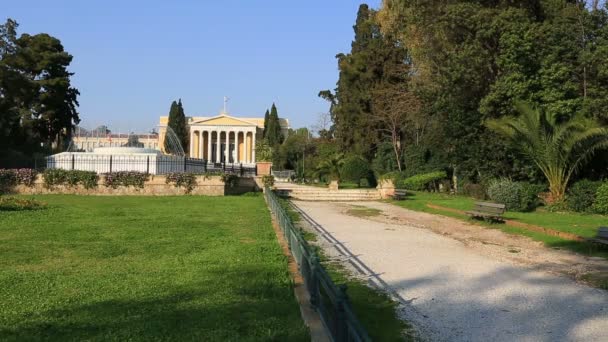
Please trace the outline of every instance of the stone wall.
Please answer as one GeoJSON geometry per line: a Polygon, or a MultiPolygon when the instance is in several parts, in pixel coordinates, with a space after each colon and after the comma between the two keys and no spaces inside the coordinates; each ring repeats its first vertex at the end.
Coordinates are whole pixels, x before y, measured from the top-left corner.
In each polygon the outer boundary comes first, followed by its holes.
{"type": "MultiPolygon", "coordinates": [[[[150,175],[149,180],[145,182],[144,187],[140,188],[131,186],[128,187],[120,186],[116,188],[106,187],[104,184],[104,176],[100,175],[97,187],[90,189],[86,189],[82,186],[69,186],[61,185],[48,189],[44,185],[42,175],[38,175],[34,185],[30,187],[23,185],[19,185],[7,190],[6,193],[19,194],[67,194],[90,195],[141,195],[160,196],[185,195],[185,188],[178,188],[173,184],[166,184],[166,177],[163,175],[150,175]]],[[[222,181],[220,176],[196,176],[197,185],[190,194],[195,195],[218,196],[241,194],[252,191],[261,191],[261,179],[255,179],[262,177],[248,178],[240,178],[237,184],[233,187],[226,186],[222,181]]]]}

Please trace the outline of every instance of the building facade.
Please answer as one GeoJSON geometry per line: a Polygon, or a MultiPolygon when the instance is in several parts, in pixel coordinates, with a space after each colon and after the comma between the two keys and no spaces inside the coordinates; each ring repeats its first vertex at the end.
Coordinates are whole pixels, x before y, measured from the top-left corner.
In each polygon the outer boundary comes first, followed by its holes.
{"type": "MultiPolygon", "coordinates": [[[[240,118],[223,113],[214,117],[188,117],[188,123],[190,136],[189,157],[202,159],[217,163],[231,163],[254,164],[256,160],[255,148],[256,142],[262,139],[264,127],[264,118],[240,118]]],[[[163,151],[168,117],[161,117],[160,122],[158,144],[163,151]]],[[[289,125],[288,120],[280,119],[281,130],[284,136],[288,135],[289,125]]]]}
{"type": "Polygon", "coordinates": [[[110,134],[99,136],[95,136],[95,134],[89,134],[85,135],[77,135],[72,137],[73,149],[87,152],[91,152],[98,147],[118,147],[127,145],[130,137],[136,136],[137,140],[141,147],[155,149],[159,149],[159,138],[158,134],[110,134]]]}

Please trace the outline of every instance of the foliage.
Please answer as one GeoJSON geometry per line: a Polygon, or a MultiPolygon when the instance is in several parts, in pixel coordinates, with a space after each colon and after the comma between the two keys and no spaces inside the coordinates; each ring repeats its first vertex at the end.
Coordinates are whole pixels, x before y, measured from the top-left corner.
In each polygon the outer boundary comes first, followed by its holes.
{"type": "Polygon", "coordinates": [[[77,109],[79,91],[70,85],[72,73],[67,70],[73,57],[64,50],[60,40],[45,33],[31,35],[27,34],[17,35],[18,22],[8,18],[5,24],[0,24],[0,155],[10,150],[20,151],[29,154],[42,150],[49,151],[56,145],[58,150],[66,146],[70,139],[74,125],[80,121],[77,109]]]}
{"type": "Polygon", "coordinates": [[[27,169],[23,168],[21,169],[0,169],[0,189],[4,189],[9,188],[18,184],[24,185],[29,187],[33,187],[37,174],[36,170],[32,169],[27,169]]]}
{"type": "Polygon", "coordinates": [[[600,214],[608,215],[608,182],[604,182],[603,184],[599,186],[596,192],[595,197],[595,201],[593,207],[593,211],[600,214]]]}
{"type": "Polygon", "coordinates": [[[190,194],[197,184],[196,178],[196,174],[192,173],[182,173],[176,172],[178,173],[170,173],[166,175],[166,181],[165,179],[166,184],[174,184],[175,187],[184,187],[186,194],[190,194]]]}
{"type": "Polygon", "coordinates": [[[436,171],[428,173],[416,175],[405,179],[401,181],[398,187],[402,187],[408,190],[420,191],[423,190],[431,190],[438,191],[438,181],[446,178],[448,174],[444,171],[436,171]]]}
{"type": "Polygon", "coordinates": [[[275,181],[274,176],[270,175],[266,175],[262,176],[262,182],[265,188],[266,187],[270,187],[274,186],[275,181]]]}
{"type": "Polygon", "coordinates": [[[120,171],[118,172],[104,173],[104,185],[115,189],[122,185],[126,187],[131,186],[138,188],[144,188],[145,182],[149,180],[149,174],[144,172],[130,171],[120,171]]]}
{"type": "Polygon", "coordinates": [[[265,138],[268,131],[268,126],[270,118],[270,114],[268,108],[265,113],[264,119],[263,132],[262,137],[265,138]]]}
{"type": "Polygon", "coordinates": [[[285,257],[276,239],[269,213],[262,197],[231,196],[225,197],[193,196],[110,196],[42,195],[35,198],[49,203],[53,210],[13,212],[1,212],[0,217],[0,235],[2,239],[2,275],[0,282],[2,293],[0,340],[36,340],[47,339],[67,341],[95,340],[100,341],[154,341],[163,340],[186,341],[310,341],[307,328],[301,318],[299,307],[295,299],[285,257]],[[44,305],[46,309],[24,321],[23,312],[33,312],[44,305]],[[235,311],[245,315],[249,319],[234,320],[235,311]],[[200,314],[208,311],[210,307],[217,308],[203,320],[200,314]],[[14,281],[25,276],[28,281],[14,281]],[[85,290],[86,295],[74,295],[85,290]],[[245,292],[247,305],[242,302],[245,292]]]}
{"type": "Polygon", "coordinates": [[[27,199],[11,197],[4,196],[0,196],[0,211],[14,211],[31,210],[35,210],[42,209],[46,207],[46,203],[41,202],[33,199],[27,199]]]}
{"type": "Polygon", "coordinates": [[[273,151],[272,147],[266,142],[257,140],[256,143],[255,149],[256,155],[256,161],[263,162],[268,162],[272,161],[273,157],[273,151]]]}
{"type": "Polygon", "coordinates": [[[480,200],[482,200],[486,198],[486,191],[485,187],[481,184],[469,183],[467,183],[462,186],[462,194],[480,200]]]}
{"type": "Polygon", "coordinates": [[[340,168],[342,167],[344,159],[344,155],[340,153],[337,153],[321,161],[318,165],[316,169],[316,174],[318,178],[323,179],[327,181],[340,180],[340,168]]]}
{"type": "Polygon", "coordinates": [[[239,177],[236,175],[227,173],[223,173],[221,176],[221,181],[231,188],[232,188],[238,184],[239,177]]]}
{"type": "Polygon", "coordinates": [[[495,202],[505,204],[507,210],[523,212],[533,210],[538,204],[538,187],[534,186],[530,186],[521,182],[517,182],[507,179],[498,179],[490,182],[487,191],[488,197],[495,202]]]}
{"type": "Polygon", "coordinates": [[[55,186],[62,185],[73,187],[79,185],[83,186],[86,189],[91,189],[97,187],[98,183],[98,175],[93,171],[70,170],[58,169],[46,169],[43,174],[44,187],[51,189],[55,186]]]}
{"type": "Polygon", "coordinates": [[[598,181],[592,181],[585,179],[575,183],[569,188],[566,199],[566,202],[568,209],[577,212],[589,212],[593,210],[593,206],[596,197],[596,193],[598,189],[602,183],[598,181]]]}
{"type": "Polygon", "coordinates": [[[535,110],[524,104],[518,106],[520,117],[515,118],[505,116],[500,119],[487,121],[487,126],[508,138],[513,145],[527,158],[537,165],[545,176],[549,184],[549,190],[554,200],[558,202],[563,201],[568,182],[577,169],[592,156],[595,150],[608,147],[608,129],[599,126],[592,120],[586,119],[579,113],[575,114],[570,118],[561,118],[547,111],[535,110]]]}
{"type": "Polygon", "coordinates": [[[367,161],[360,156],[348,156],[343,160],[341,165],[339,169],[340,179],[347,182],[353,182],[360,185],[361,179],[366,178],[370,172],[369,165],[367,161]]]}
{"type": "MultiPolygon", "coordinates": [[[[179,140],[184,151],[188,154],[189,146],[189,132],[186,118],[182,104],[181,99],[177,102],[173,101],[171,105],[169,113],[167,126],[171,128],[177,136],[178,140],[179,140]]],[[[167,153],[174,154],[178,151],[171,151],[171,146],[168,139],[164,139],[164,148],[167,153]]]]}
{"type": "Polygon", "coordinates": [[[284,138],[282,134],[281,129],[280,122],[278,114],[277,109],[273,102],[270,112],[267,125],[265,124],[267,130],[264,134],[264,139],[270,146],[274,147],[279,145],[283,142],[284,138]]]}

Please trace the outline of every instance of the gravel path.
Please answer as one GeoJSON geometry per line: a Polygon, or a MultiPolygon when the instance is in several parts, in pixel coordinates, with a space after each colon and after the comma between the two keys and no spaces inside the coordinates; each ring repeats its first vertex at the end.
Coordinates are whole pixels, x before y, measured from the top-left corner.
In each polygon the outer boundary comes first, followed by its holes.
{"type": "MultiPolygon", "coordinates": [[[[413,324],[421,337],[433,341],[608,341],[608,292],[579,284],[566,277],[552,274],[483,253],[466,245],[462,241],[409,225],[355,217],[344,213],[353,204],[324,202],[294,202],[308,220],[310,229],[323,235],[319,242],[330,255],[342,260],[357,274],[368,279],[372,285],[380,287],[389,292],[401,303],[400,315],[413,324]]],[[[368,206],[389,211],[400,210],[403,216],[415,213],[386,203],[370,202],[368,206]]],[[[366,205],[365,201],[356,205],[366,205]]]]}

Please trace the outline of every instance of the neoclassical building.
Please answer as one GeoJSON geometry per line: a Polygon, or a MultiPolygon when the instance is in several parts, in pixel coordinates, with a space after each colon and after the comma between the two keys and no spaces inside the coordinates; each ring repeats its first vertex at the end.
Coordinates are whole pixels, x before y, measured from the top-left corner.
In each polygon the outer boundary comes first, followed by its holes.
{"type": "MultiPolygon", "coordinates": [[[[189,157],[198,158],[217,163],[235,163],[252,164],[256,163],[255,146],[256,142],[262,138],[264,126],[264,118],[243,118],[231,116],[226,112],[214,117],[188,117],[190,136],[189,157]]],[[[163,148],[168,117],[163,115],[160,119],[159,132],[159,147],[163,148]]],[[[288,120],[280,118],[280,124],[283,135],[287,136],[289,125],[288,120]]]]}

